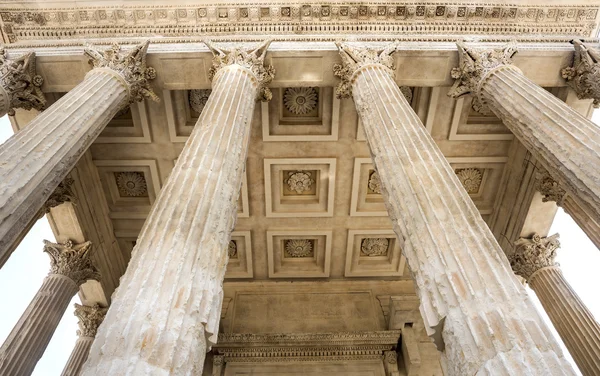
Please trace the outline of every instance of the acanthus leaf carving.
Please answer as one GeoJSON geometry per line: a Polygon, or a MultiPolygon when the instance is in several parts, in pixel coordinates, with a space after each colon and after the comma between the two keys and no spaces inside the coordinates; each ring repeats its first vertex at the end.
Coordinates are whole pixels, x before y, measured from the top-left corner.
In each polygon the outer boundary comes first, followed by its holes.
{"type": "Polygon", "coordinates": [[[389,239],[385,238],[364,238],[361,243],[361,252],[365,255],[370,257],[387,255],[389,244],[389,239]]]}
{"type": "Polygon", "coordinates": [[[46,100],[41,88],[43,81],[42,75],[36,75],[35,52],[30,52],[11,60],[3,47],[0,51],[0,83],[8,98],[7,111],[9,115],[14,115],[14,108],[22,108],[28,110],[35,109],[39,111],[43,110],[46,105],[46,100]]]}
{"type": "Polygon", "coordinates": [[[549,172],[543,169],[539,169],[536,173],[535,186],[536,190],[543,196],[541,201],[545,202],[554,201],[559,206],[561,206],[563,202],[566,195],[566,192],[561,186],[549,173],[549,172]]]}
{"type": "Polygon", "coordinates": [[[75,199],[75,195],[71,187],[74,182],[73,178],[66,178],[59,184],[44,204],[40,212],[40,217],[50,212],[50,209],[60,205],[66,202],[73,202],[75,199]]]}
{"type": "Polygon", "coordinates": [[[593,99],[593,104],[596,108],[600,107],[600,52],[592,48],[587,46],[579,40],[573,40],[575,51],[573,65],[562,69],[561,73],[563,78],[567,81],[567,84],[576,92],[578,99],[593,99]]]}
{"type": "Polygon", "coordinates": [[[92,243],[88,241],[80,244],[75,244],[70,240],[63,243],[53,243],[44,239],[44,251],[50,256],[51,262],[50,274],[57,274],[65,276],[69,278],[75,283],[80,286],[88,280],[93,280],[100,281],[100,275],[98,270],[93,264],[91,257],[91,251],[92,243]]]}
{"type": "Polygon", "coordinates": [[[529,281],[535,272],[545,267],[558,266],[555,260],[557,250],[560,246],[559,237],[559,233],[548,237],[543,237],[536,233],[531,239],[521,238],[515,242],[515,251],[508,257],[513,271],[518,275],[529,281]]]}
{"type": "Polygon", "coordinates": [[[90,58],[89,63],[95,68],[105,68],[113,70],[121,76],[128,84],[129,96],[129,101],[124,106],[137,101],[142,101],[145,96],[158,103],[159,98],[153,91],[151,87],[151,81],[156,78],[156,70],[152,67],[147,66],[146,61],[147,51],[149,44],[149,40],[125,52],[121,51],[121,46],[114,43],[110,49],[101,51],[89,45],[84,49],[84,53],[90,58]]]}
{"type": "Polygon", "coordinates": [[[337,41],[336,43],[342,62],[341,64],[334,64],[333,68],[333,72],[336,77],[340,78],[341,81],[336,88],[336,96],[339,98],[347,98],[351,96],[352,92],[352,79],[355,73],[362,67],[368,65],[380,65],[384,66],[390,75],[393,75],[394,65],[393,53],[398,49],[399,41],[392,42],[381,49],[372,49],[364,47],[355,46],[337,41]]]}
{"type": "Polygon", "coordinates": [[[201,114],[209,98],[212,91],[211,89],[195,89],[189,91],[189,102],[190,106],[193,110],[199,114],[201,114]]]}
{"type": "Polygon", "coordinates": [[[95,338],[98,328],[102,322],[108,310],[108,308],[101,307],[97,304],[90,306],[75,304],[75,310],[74,315],[79,318],[77,334],[80,337],[88,337],[95,338]]]}
{"type": "Polygon", "coordinates": [[[312,177],[312,173],[308,171],[297,171],[295,172],[290,172],[287,179],[285,179],[285,183],[287,184],[290,191],[294,191],[299,194],[311,190],[312,184],[316,182],[312,177]]]}
{"type": "Polygon", "coordinates": [[[257,80],[259,88],[257,94],[257,99],[263,101],[270,101],[272,98],[272,93],[268,86],[274,78],[275,70],[272,65],[264,65],[264,59],[271,40],[269,39],[252,49],[245,46],[238,46],[230,48],[225,48],[216,45],[206,38],[204,42],[213,54],[212,66],[209,72],[209,78],[212,82],[220,69],[233,64],[239,65],[252,71],[257,80]]]}
{"type": "Polygon", "coordinates": [[[509,67],[515,69],[519,69],[512,65],[512,58],[518,51],[516,42],[514,40],[501,48],[489,49],[479,49],[468,47],[462,42],[457,42],[459,58],[459,66],[451,69],[451,77],[456,80],[448,93],[451,98],[457,98],[467,94],[473,94],[473,99],[472,106],[474,110],[482,114],[489,114],[490,111],[480,93],[480,88],[491,72],[501,67],[509,67]]]}

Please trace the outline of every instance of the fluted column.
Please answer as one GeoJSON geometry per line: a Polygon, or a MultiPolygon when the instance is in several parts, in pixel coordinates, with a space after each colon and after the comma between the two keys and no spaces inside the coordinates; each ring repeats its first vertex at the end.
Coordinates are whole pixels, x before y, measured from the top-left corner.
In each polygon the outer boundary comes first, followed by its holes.
{"type": "Polygon", "coordinates": [[[481,112],[493,111],[510,130],[571,196],[576,203],[587,212],[596,222],[600,223],[600,148],[600,128],[544,89],[531,81],[515,66],[511,64],[511,58],[517,51],[516,44],[512,43],[502,48],[485,50],[466,47],[463,43],[458,43],[459,59],[459,67],[452,70],[452,77],[457,79],[449,94],[454,98],[471,92],[474,96],[474,108],[481,112]]]}
{"type": "Polygon", "coordinates": [[[577,203],[546,170],[541,169],[536,172],[536,189],[542,196],[544,202],[554,201],[560,207],[562,207],[566,213],[570,215],[575,222],[595,245],[600,249],[600,225],[583,210],[577,203]]]}
{"type": "Polygon", "coordinates": [[[516,249],[510,257],[511,265],[515,273],[524,278],[535,292],[567,348],[584,376],[595,376],[600,375],[600,326],[591,313],[565,279],[561,270],[555,261],[556,251],[559,247],[558,234],[544,238],[536,234],[530,239],[521,238],[515,243],[516,249]]]}
{"type": "Polygon", "coordinates": [[[99,326],[102,322],[108,309],[98,306],[100,305],[87,306],[75,304],[75,315],[79,320],[78,324],[79,328],[77,331],[78,338],[74,348],[60,376],[78,376],[87,358],[99,326]]]}
{"type": "Polygon", "coordinates": [[[207,42],[214,55],[213,66],[211,70],[212,92],[169,178],[159,194],[132,253],[132,258],[90,352],[82,375],[201,375],[207,349],[216,342],[223,294],[222,283],[228,258],[227,249],[236,217],[236,206],[246,160],[250,129],[256,98],[269,99],[270,93],[266,87],[273,77],[273,67],[264,68],[263,63],[269,41],[253,50],[238,48],[230,50],[221,49],[207,42]]]}
{"type": "Polygon", "coordinates": [[[14,108],[22,108],[27,110],[34,109],[40,111],[46,106],[46,101],[41,89],[43,82],[42,76],[36,74],[35,56],[35,52],[30,52],[15,58],[11,59],[3,48],[0,48],[0,117],[7,114],[14,115],[14,108]]]}
{"type": "Polygon", "coordinates": [[[420,299],[420,308],[428,333],[446,359],[448,374],[456,375],[572,375],[573,371],[556,342],[535,309],[524,288],[515,277],[504,254],[447,161],[393,80],[393,44],[379,51],[345,45],[338,45],[343,65],[334,67],[334,72],[343,80],[337,90],[338,95],[352,95],[363,124],[374,164],[379,174],[385,203],[397,236],[404,239],[403,251],[409,263],[420,299]]]}
{"type": "Polygon", "coordinates": [[[45,278],[41,287],[24,313],[0,349],[0,375],[21,376],[30,375],[43,354],[71,299],[77,292],[80,286],[89,279],[99,280],[100,276],[91,261],[91,242],[74,245],[71,241],[58,244],[44,241],[44,251],[48,253],[51,259],[51,269],[49,275],[45,278]]]}
{"type": "Polygon", "coordinates": [[[40,209],[55,189],[116,113],[131,102],[147,96],[156,98],[150,89],[149,80],[155,77],[155,70],[146,66],[145,59],[148,42],[126,52],[120,52],[118,45],[107,51],[101,52],[89,48],[85,51],[94,67],[86,76],[82,82],[30,122],[26,128],[18,132],[0,146],[0,204],[0,267],[6,262],[15,244],[38,214],[40,209]]]}

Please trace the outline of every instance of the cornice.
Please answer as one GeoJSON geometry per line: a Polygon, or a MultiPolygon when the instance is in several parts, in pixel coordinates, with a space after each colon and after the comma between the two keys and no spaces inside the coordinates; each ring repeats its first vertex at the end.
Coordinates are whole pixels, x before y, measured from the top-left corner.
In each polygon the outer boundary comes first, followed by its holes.
{"type": "Polygon", "coordinates": [[[240,347],[244,348],[250,346],[256,347],[279,346],[302,346],[319,345],[338,346],[355,345],[378,344],[396,344],[401,334],[401,330],[391,330],[389,331],[351,332],[321,333],[286,333],[264,334],[238,333],[220,333],[218,339],[218,343],[213,347],[217,348],[226,347],[230,348],[235,347],[240,347]]]}
{"type": "Polygon", "coordinates": [[[595,36],[598,25],[598,5],[532,5],[471,2],[377,2],[361,3],[347,2],[324,2],[301,5],[278,2],[230,2],[190,5],[151,5],[88,7],[84,6],[76,7],[54,8],[25,3],[18,7],[7,4],[0,5],[0,17],[5,43],[12,43],[36,40],[126,38],[147,36],[174,37],[196,35],[242,39],[246,36],[269,36],[305,40],[313,38],[330,38],[356,34],[381,38],[391,38],[430,35],[440,38],[465,35],[514,36],[525,38],[587,37],[595,36]]]}

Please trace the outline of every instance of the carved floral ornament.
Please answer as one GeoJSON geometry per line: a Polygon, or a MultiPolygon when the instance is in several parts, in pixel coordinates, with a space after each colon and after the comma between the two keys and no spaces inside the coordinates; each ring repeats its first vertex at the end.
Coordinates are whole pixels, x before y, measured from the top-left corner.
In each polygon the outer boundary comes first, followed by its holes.
{"type": "Polygon", "coordinates": [[[336,96],[339,98],[349,98],[352,94],[352,79],[357,70],[366,65],[380,65],[384,66],[390,75],[393,75],[394,65],[394,60],[392,55],[397,49],[399,42],[387,44],[383,49],[374,49],[356,46],[340,42],[336,42],[340,56],[343,64],[334,64],[333,69],[334,75],[340,78],[341,81],[336,88],[336,96]]]}
{"type": "Polygon", "coordinates": [[[303,115],[311,112],[316,109],[318,100],[318,95],[314,87],[295,87],[293,88],[286,88],[283,97],[283,102],[288,111],[296,115],[303,115]]]}
{"type": "Polygon", "coordinates": [[[555,262],[556,252],[560,246],[559,237],[559,233],[548,237],[542,237],[537,233],[531,239],[521,238],[515,243],[515,250],[513,254],[509,255],[509,261],[514,272],[529,282],[534,273],[543,268],[547,267],[558,266],[555,262]]]}
{"type": "Polygon", "coordinates": [[[467,94],[473,94],[473,99],[472,106],[474,110],[482,114],[489,114],[490,110],[486,105],[480,90],[481,86],[492,71],[504,66],[514,69],[519,69],[512,65],[512,58],[517,52],[517,43],[513,40],[508,44],[501,48],[489,49],[479,49],[468,47],[462,42],[457,43],[459,58],[459,66],[451,69],[451,77],[456,80],[448,93],[451,98],[457,98],[467,94]]]}
{"type": "Polygon", "coordinates": [[[313,251],[313,244],[310,240],[306,239],[291,239],[285,241],[285,250],[286,254],[290,256],[295,258],[308,257],[312,255],[313,251]]]}
{"type": "Polygon", "coordinates": [[[90,58],[89,63],[95,68],[108,68],[118,73],[129,85],[129,103],[143,100],[144,96],[158,102],[159,98],[153,91],[149,82],[156,78],[156,70],[146,65],[146,58],[149,40],[126,51],[122,51],[120,46],[114,43],[109,50],[100,51],[89,45],[84,49],[84,53],[90,58]]]}
{"type": "Polygon", "coordinates": [[[554,178],[544,169],[538,168],[538,171],[536,171],[535,188],[542,196],[542,201],[545,202],[553,201],[559,206],[561,206],[566,196],[566,192],[554,178]]]}
{"type": "Polygon", "coordinates": [[[373,171],[370,175],[368,181],[368,187],[372,192],[377,194],[381,194],[381,181],[379,175],[377,171],[373,171]]]}
{"type": "Polygon", "coordinates": [[[74,244],[70,239],[64,243],[53,243],[44,239],[44,251],[50,256],[51,262],[50,274],[57,274],[65,276],[71,279],[79,286],[91,279],[92,280],[100,281],[100,275],[97,269],[93,264],[91,258],[92,248],[92,243],[88,241],[80,244],[74,244]]]}
{"type": "Polygon", "coordinates": [[[237,258],[238,251],[236,242],[234,240],[230,240],[228,244],[228,257],[231,258],[237,258]]]}
{"type": "Polygon", "coordinates": [[[196,113],[201,114],[207,102],[212,91],[211,89],[195,89],[189,91],[189,102],[190,106],[196,113]]]}
{"type": "Polygon", "coordinates": [[[147,184],[143,173],[139,172],[131,171],[121,172],[116,173],[116,181],[119,193],[123,197],[137,197],[142,196],[147,194],[147,184]]]}
{"type": "Polygon", "coordinates": [[[41,88],[43,81],[42,76],[36,74],[35,53],[31,52],[25,54],[15,59],[9,59],[7,53],[4,48],[0,48],[0,83],[4,91],[8,97],[7,109],[8,115],[14,115],[14,108],[22,108],[28,110],[35,109],[39,111],[43,110],[46,104],[46,100],[41,88]]]}
{"type": "Polygon", "coordinates": [[[100,325],[102,322],[109,308],[103,308],[98,305],[90,306],[75,304],[75,310],[74,314],[79,320],[78,324],[79,328],[76,334],[80,337],[89,337],[94,338],[100,325]]]}
{"type": "Polygon", "coordinates": [[[66,202],[71,202],[75,201],[75,195],[72,189],[72,185],[75,181],[71,178],[65,178],[56,188],[50,196],[46,201],[42,207],[40,211],[40,217],[50,212],[50,209],[60,205],[66,202]]]}
{"type": "Polygon", "coordinates": [[[573,65],[565,68],[561,70],[562,77],[566,80],[568,85],[574,90],[579,99],[593,99],[593,104],[596,108],[600,107],[600,52],[593,48],[587,46],[579,40],[573,40],[575,51],[573,65]]]}
{"type": "Polygon", "coordinates": [[[361,252],[365,255],[370,257],[377,256],[383,256],[387,254],[389,245],[389,239],[385,238],[364,238],[361,242],[361,252]]]}
{"type": "Polygon", "coordinates": [[[290,172],[287,179],[285,179],[285,183],[287,184],[290,191],[294,191],[299,194],[310,190],[315,181],[312,177],[312,173],[308,171],[299,171],[295,172],[290,172]]]}
{"type": "Polygon", "coordinates": [[[466,168],[462,169],[457,169],[455,172],[461,183],[466,190],[469,194],[473,194],[478,192],[481,185],[483,175],[480,169],[474,168],[466,168]]]}
{"type": "Polygon", "coordinates": [[[203,41],[213,54],[212,66],[209,72],[209,79],[213,80],[220,69],[230,65],[239,65],[252,71],[258,83],[257,99],[263,101],[268,101],[272,99],[272,94],[268,86],[274,78],[275,70],[272,65],[264,66],[264,59],[271,41],[270,39],[265,41],[253,49],[243,46],[237,46],[230,48],[226,48],[215,45],[208,39],[203,41]]]}

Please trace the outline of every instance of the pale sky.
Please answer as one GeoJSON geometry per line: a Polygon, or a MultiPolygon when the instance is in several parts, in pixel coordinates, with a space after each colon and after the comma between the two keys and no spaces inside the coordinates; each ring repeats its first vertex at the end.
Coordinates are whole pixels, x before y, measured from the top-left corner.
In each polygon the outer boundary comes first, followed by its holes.
{"type": "MultiPolygon", "coordinates": [[[[0,271],[0,343],[3,343],[41,285],[49,270],[49,257],[43,253],[42,239],[55,240],[45,216],[34,226],[4,266],[0,271]]],[[[600,286],[600,275],[597,271],[600,264],[600,252],[566,213],[560,209],[554,220],[550,235],[559,232],[561,245],[557,259],[567,280],[596,317],[600,319],[600,298],[597,290],[600,286]]],[[[76,342],[77,319],[73,314],[73,304],[80,301],[76,295],[71,302],[42,358],[38,363],[33,376],[59,376],[76,342]]],[[[0,118],[0,145],[13,134],[8,117],[0,118]]],[[[550,327],[554,330],[547,316],[533,292],[529,290],[530,294],[535,301],[540,312],[550,327]]],[[[600,113],[596,110],[593,121],[600,124],[600,113]]],[[[563,344],[564,352],[569,356],[563,344]]],[[[560,340],[555,331],[556,338],[560,340]]]]}

